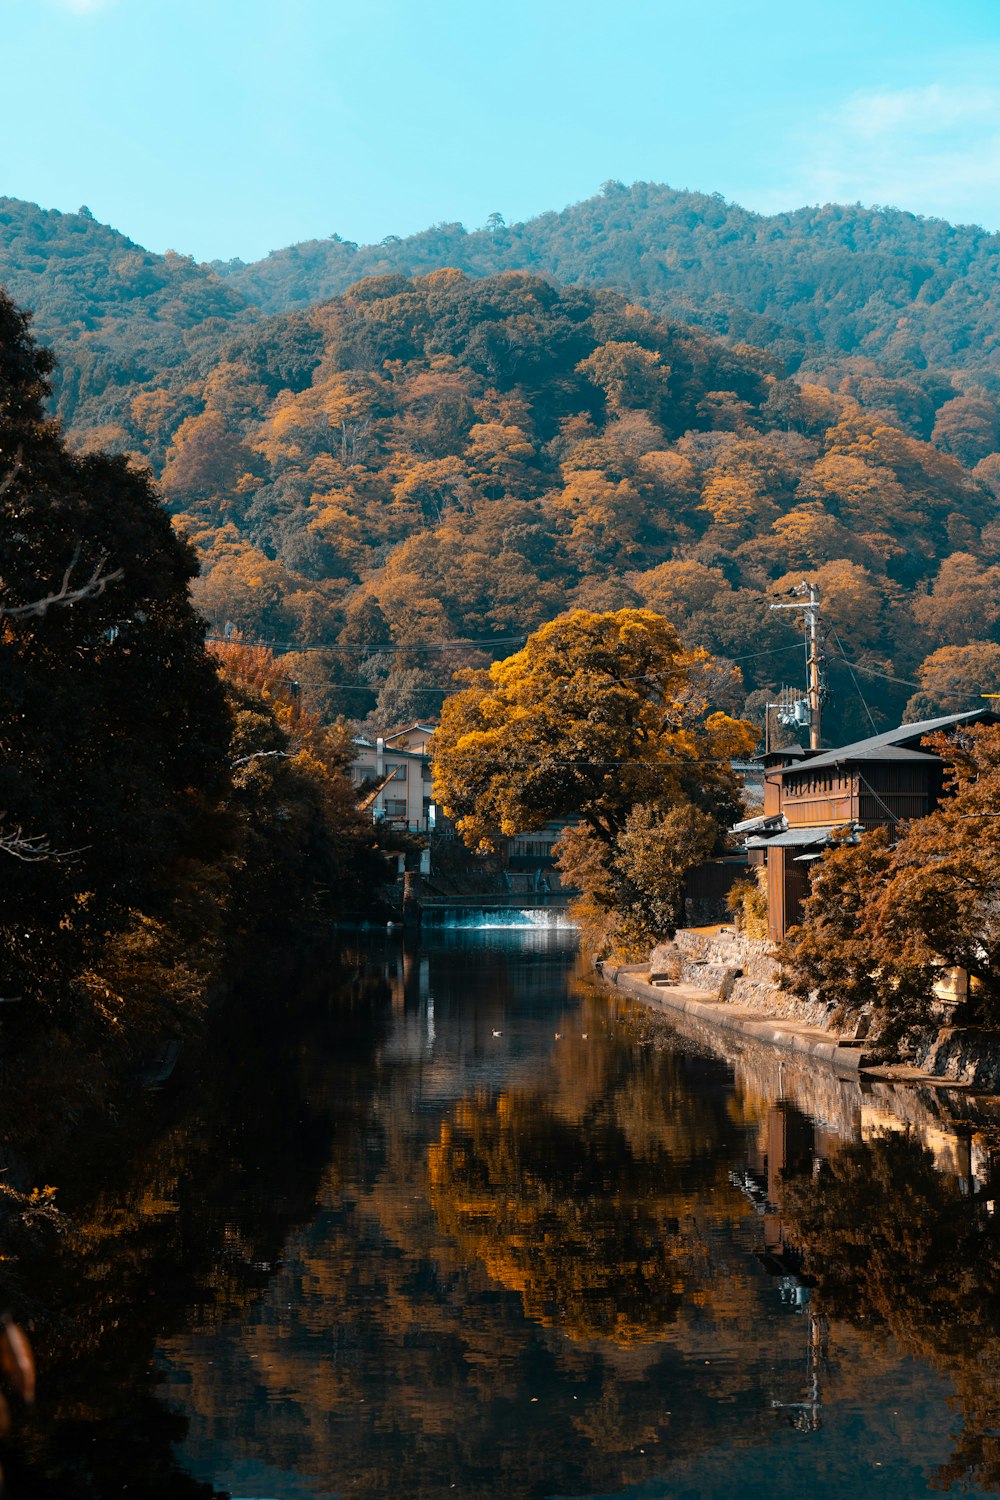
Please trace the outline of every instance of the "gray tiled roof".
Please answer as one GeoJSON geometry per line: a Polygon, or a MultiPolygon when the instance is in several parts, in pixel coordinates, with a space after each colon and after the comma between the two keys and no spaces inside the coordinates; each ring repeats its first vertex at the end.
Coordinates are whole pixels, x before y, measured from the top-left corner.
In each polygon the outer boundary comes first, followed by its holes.
{"type": "Polygon", "coordinates": [[[833,766],[848,761],[932,759],[926,752],[910,751],[907,747],[910,741],[918,741],[925,735],[975,721],[990,722],[1000,721],[1000,716],[988,709],[975,709],[961,713],[904,725],[860,741],[820,753],[794,765],[769,772],[774,776],[782,776],[801,771],[833,766]]]}
{"type": "Polygon", "coordinates": [[[819,846],[826,843],[830,834],[837,830],[854,827],[849,823],[833,823],[827,825],[808,827],[794,827],[770,837],[766,835],[748,838],[746,842],[746,848],[799,847],[819,846]]]}

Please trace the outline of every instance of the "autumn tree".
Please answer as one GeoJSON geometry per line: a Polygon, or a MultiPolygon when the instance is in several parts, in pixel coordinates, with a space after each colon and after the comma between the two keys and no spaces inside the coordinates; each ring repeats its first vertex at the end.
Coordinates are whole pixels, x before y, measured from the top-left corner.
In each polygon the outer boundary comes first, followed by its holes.
{"type": "Polygon", "coordinates": [[[1000,1008],[1000,724],[968,726],[951,740],[939,735],[928,741],[947,762],[946,798],[934,811],[899,830],[894,843],[887,829],[865,834],[859,843],[831,851],[816,867],[802,925],[790,930],[782,955],[786,985],[854,1015],[871,1010],[886,1048],[905,1048],[928,1019],[941,966],[960,966],[971,976],[966,1017],[996,1026],[1000,1008]]]}
{"type": "Polygon", "coordinates": [[[226,689],[233,723],[230,757],[232,787],[226,809],[237,825],[231,876],[234,922],[239,933],[257,938],[264,932],[305,931],[312,925],[371,907],[385,874],[385,866],[375,850],[371,820],[360,814],[347,772],[352,754],[351,738],[342,725],[328,725],[304,704],[297,685],[269,649],[234,643],[216,643],[210,651],[226,689]]]}
{"type": "Polygon", "coordinates": [[[908,702],[904,711],[904,720],[914,722],[979,706],[983,694],[1000,692],[1000,644],[993,641],[972,641],[965,645],[940,647],[926,658],[918,670],[919,689],[908,702]]]}
{"type": "Polygon", "coordinates": [[[521,652],[470,676],[469,685],[446,701],[435,743],[435,796],[471,847],[489,847],[495,838],[542,827],[550,819],[577,821],[563,842],[560,866],[568,877],[578,876],[588,901],[613,926],[620,913],[622,941],[646,943],[671,925],[667,910],[676,913],[676,879],[717,841],[736,814],[740,798],[730,759],[751,751],[757,735],[750,725],[713,709],[705,685],[714,663],[704,650],[685,650],[672,624],[648,610],[624,609],[599,615],[576,609],[534,632],[521,652]]]}
{"type": "Polygon", "coordinates": [[[1000,617],[1000,566],[987,567],[977,556],[957,551],[942,562],[930,592],[914,599],[913,615],[935,644],[964,645],[971,639],[983,639],[996,632],[1000,617]]]}
{"type": "Polygon", "coordinates": [[[175,534],[147,478],[120,458],[72,456],[41,411],[51,361],[31,343],[25,319],[0,297],[0,449],[7,456],[0,480],[0,655],[0,805],[7,825],[38,841],[47,857],[27,860],[0,849],[0,994],[47,996],[70,1005],[68,985],[109,934],[127,927],[134,912],[161,913],[171,900],[177,873],[225,781],[228,724],[218,686],[202,645],[203,625],[189,605],[188,587],[196,566],[191,551],[175,534]],[[32,603],[104,575],[110,580],[104,589],[83,593],[71,607],[32,608],[32,603]]]}

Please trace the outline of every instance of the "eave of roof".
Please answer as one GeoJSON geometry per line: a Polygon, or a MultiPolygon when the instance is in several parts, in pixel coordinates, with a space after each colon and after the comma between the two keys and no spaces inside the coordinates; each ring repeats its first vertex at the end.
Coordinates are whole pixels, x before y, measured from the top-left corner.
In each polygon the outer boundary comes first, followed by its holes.
{"type": "Polygon", "coordinates": [[[772,814],[760,814],[735,824],[730,831],[734,833],[745,833],[765,826],[769,824],[781,824],[785,820],[780,812],[772,814]]]}
{"type": "Polygon", "coordinates": [[[745,844],[746,849],[778,847],[800,847],[804,848],[827,844],[832,833],[846,829],[851,829],[853,834],[853,824],[836,823],[810,827],[793,827],[769,837],[765,835],[748,838],[745,844]]]}
{"type": "Polygon", "coordinates": [[[929,734],[971,722],[1000,723],[1000,715],[989,709],[975,709],[961,713],[899,726],[895,729],[834,749],[825,751],[796,765],[774,769],[769,774],[777,778],[799,770],[820,768],[860,760],[896,760],[913,756],[931,759],[939,758],[925,752],[904,750],[907,742],[920,739],[929,734]]]}
{"type": "Polygon", "coordinates": [[[814,770],[859,763],[940,763],[940,758],[930,753],[910,750],[896,746],[858,748],[852,751],[848,749],[826,752],[810,761],[775,770],[771,775],[785,777],[794,773],[811,774],[814,770]]]}

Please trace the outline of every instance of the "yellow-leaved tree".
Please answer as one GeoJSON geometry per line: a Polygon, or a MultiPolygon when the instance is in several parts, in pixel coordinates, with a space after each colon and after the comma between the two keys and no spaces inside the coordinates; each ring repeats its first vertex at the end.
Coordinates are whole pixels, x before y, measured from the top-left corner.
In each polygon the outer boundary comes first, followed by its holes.
{"type": "Polygon", "coordinates": [[[445,702],[434,742],[435,796],[470,847],[489,848],[497,837],[541,828],[552,819],[568,823],[558,845],[559,870],[583,892],[577,910],[593,945],[603,950],[633,951],[671,934],[682,913],[682,882],[687,869],[712,853],[741,809],[739,786],[730,761],[753,751],[755,727],[712,708],[719,686],[735,672],[700,649],[686,650],[670,621],[647,609],[623,609],[601,613],[574,610],[539,628],[515,655],[466,676],[467,685],[445,702]]]}

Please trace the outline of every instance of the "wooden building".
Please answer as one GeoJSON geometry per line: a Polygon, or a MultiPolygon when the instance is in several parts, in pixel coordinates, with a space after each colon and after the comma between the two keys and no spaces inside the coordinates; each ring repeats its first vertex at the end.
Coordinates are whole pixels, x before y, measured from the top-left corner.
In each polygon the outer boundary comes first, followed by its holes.
{"type": "Polygon", "coordinates": [[[942,796],[944,768],[941,758],[921,745],[924,737],[937,731],[950,731],[964,724],[1000,722],[1000,715],[983,709],[905,725],[837,749],[812,751],[795,744],[764,756],[764,813],[737,825],[734,831],[742,836],[751,865],[766,867],[770,937],[780,941],[789,927],[801,920],[802,904],[809,891],[811,866],[830,846],[847,841],[857,842],[863,832],[886,826],[893,830],[932,811],[942,796]]]}

